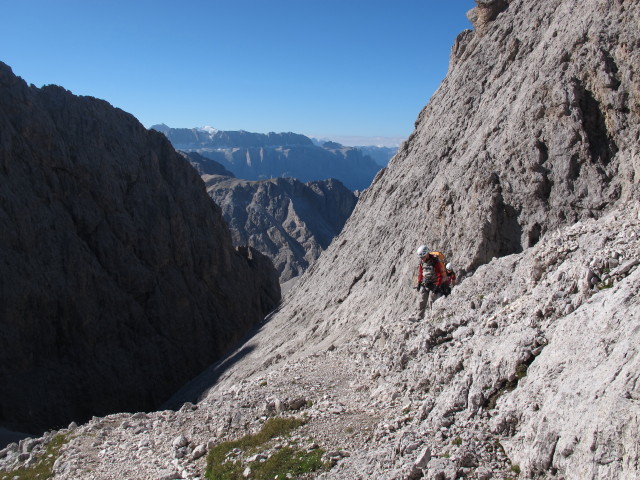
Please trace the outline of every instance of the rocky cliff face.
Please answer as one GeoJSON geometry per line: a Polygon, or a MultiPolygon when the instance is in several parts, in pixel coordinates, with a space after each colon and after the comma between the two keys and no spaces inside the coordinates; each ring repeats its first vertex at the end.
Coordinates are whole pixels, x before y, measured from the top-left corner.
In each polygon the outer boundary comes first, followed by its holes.
{"type": "MultiPolygon", "coordinates": [[[[453,48],[449,73],[437,93],[420,115],[411,138],[362,196],[341,234],[320,257],[261,330],[209,376],[217,380],[196,406],[185,405],[180,412],[133,418],[125,416],[99,419],[81,427],[58,463],[57,478],[78,478],[101,453],[107,460],[94,467],[104,478],[168,476],[196,477],[205,468],[197,449],[257,430],[263,417],[303,408],[310,421],[294,435],[299,445],[321,444],[335,466],[321,478],[349,479],[560,478],[581,480],[638,478],[638,343],[640,264],[639,136],[640,132],[639,30],[640,6],[633,1],[578,0],[481,0],[470,15],[476,29],[460,34],[453,48]],[[468,274],[449,297],[438,300],[422,319],[413,315],[416,294],[410,289],[417,245],[422,243],[441,250],[468,274]],[[135,431],[154,443],[154,461],[143,461],[135,431]],[[135,430],[121,425],[135,421],[135,430]]],[[[253,464],[244,452],[236,452],[245,467],[253,464]]]]}
{"type": "Polygon", "coordinates": [[[221,164],[239,178],[250,180],[259,180],[280,177],[288,177],[295,178],[303,182],[323,180],[329,178],[336,178],[353,191],[367,188],[381,167],[374,160],[357,149],[330,142],[323,147],[315,145],[307,136],[290,133],[277,134],[273,133],[263,134],[244,132],[205,131],[197,129],[174,129],[164,126],[153,126],[168,137],[176,148],[186,151],[194,151],[221,164]]]}
{"type": "Polygon", "coordinates": [[[162,134],[147,130],[131,116],[97,99],[75,96],[59,87],[30,88],[5,65],[0,63],[0,258],[2,269],[0,281],[0,424],[24,431],[42,430],[113,411],[154,408],[184,382],[222,355],[279,301],[278,276],[268,260],[253,249],[234,249],[219,208],[212,203],[197,172],[172,147],[162,134]]]}
{"type": "Polygon", "coordinates": [[[259,181],[249,181],[215,175],[203,175],[209,194],[220,207],[229,226],[234,245],[249,245],[272,259],[283,283],[302,274],[320,255],[340,232],[356,205],[357,197],[340,182],[334,179],[304,183],[292,178],[281,178],[259,181]]]}

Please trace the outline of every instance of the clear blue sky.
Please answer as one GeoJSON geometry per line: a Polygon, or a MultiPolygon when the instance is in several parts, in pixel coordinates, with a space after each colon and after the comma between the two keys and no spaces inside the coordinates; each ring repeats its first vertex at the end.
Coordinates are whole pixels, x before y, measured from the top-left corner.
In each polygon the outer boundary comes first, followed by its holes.
{"type": "Polygon", "coordinates": [[[446,73],[450,49],[458,32],[471,27],[464,14],[476,4],[471,0],[156,0],[0,0],[2,23],[0,30],[0,60],[11,66],[15,74],[36,85],[59,84],[76,94],[99,97],[137,117],[147,127],[161,122],[173,127],[194,127],[208,125],[225,130],[245,130],[257,132],[288,131],[326,137],[353,136],[407,137],[413,128],[413,122],[446,73]]]}

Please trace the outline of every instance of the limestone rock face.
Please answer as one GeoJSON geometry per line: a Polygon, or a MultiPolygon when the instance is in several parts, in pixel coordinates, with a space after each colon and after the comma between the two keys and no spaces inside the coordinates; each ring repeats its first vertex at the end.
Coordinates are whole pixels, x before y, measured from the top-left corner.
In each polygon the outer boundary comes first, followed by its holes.
{"type": "Polygon", "coordinates": [[[221,164],[239,178],[250,180],[259,180],[280,177],[291,177],[303,182],[323,180],[329,178],[337,178],[350,190],[362,190],[368,187],[380,168],[376,162],[357,148],[343,146],[334,142],[328,142],[323,146],[314,145],[311,139],[303,135],[290,133],[275,134],[275,133],[264,134],[245,132],[203,131],[199,129],[174,129],[164,126],[153,126],[168,137],[177,149],[196,152],[221,164]]]}
{"type": "Polygon", "coordinates": [[[601,216],[619,201],[639,199],[640,158],[637,139],[640,132],[640,50],[633,48],[639,41],[637,4],[622,2],[556,0],[532,4],[514,0],[484,27],[486,31],[462,33],[452,51],[450,72],[418,118],[414,133],[361,197],[343,232],[317,262],[284,313],[298,311],[301,318],[319,317],[328,322],[355,322],[399,314],[414,306],[407,292],[415,266],[415,250],[420,243],[443,252],[459,271],[470,272],[494,258],[513,254],[535,245],[547,232],[581,220],[601,216]],[[318,302],[309,302],[305,295],[312,291],[318,302]]]}
{"type": "Polygon", "coordinates": [[[147,130],[130,115],[92,97],[77,97],[59,87],[30,88],[5,65],[0,63],[0,262],[2,269],[0,283],[0,424],[21,431],[42,430],[118,410],[150,409],[167,399],[180,385],[224,353],[278,303],[280,295],[277,274],[268,260],[252,248],[234,249],[219,208],[211,201],[197,172],[172,147],[162,134],[147,130]]]}
{"type": "Polygon", "coordinates": [[[173,128],[161,124],[150,127],[165,134],[176,148],[183,149],[206,148],[220,148],[235,147],[239,148],[285,146],[308,146],[313,145],[312,140],[303,135],[290,132],[282,133],[276,133],[272,132],[265,134],[242,131],[225,131],[209,128],[173,128]]]}
{"type": "Polygon", "coordinates": [[[209,194],[222,209],[223,215],[229,226],[234,245],[249,245],[272,259],[283,283],[302,274],[320,255],[340,232],[356,204],[358,198],[340,182],[333,179],[304,183],[291,178],[281,178],[259,181],[248,181],[214,175],[203,175],[209,194]]]}

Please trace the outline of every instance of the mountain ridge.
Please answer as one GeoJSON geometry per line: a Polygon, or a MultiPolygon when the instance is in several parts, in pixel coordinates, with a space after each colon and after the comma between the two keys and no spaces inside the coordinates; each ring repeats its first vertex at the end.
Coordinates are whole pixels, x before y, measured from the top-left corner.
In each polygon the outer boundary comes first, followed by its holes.
{"type": "Polygon", "coordinates": [[[205,182],[208,194],[222,209],[223,215],[229,227],[234,245],[248,245],[258,250],[272,260],[280,276],[282,288],[288,288],[328,246],[333,238],[339,233],[356,204],[358,198],[338,180],[332,179],[303,183],[293,178],[277,178],[266,180],[246,180],[238,179],[222,165],[195,152],[181,152],[199,172],[205,182]]]}
{"type": "Polygon", "coordinates": [[[303,182],[324,180],[328,178],[336,178],[352,190],[362,190],[367,188],[381,167],[377,162],[357,148],[344,146],[330,141],[321,146],[314,144],[312,140],[304,135],[291,133],[274,133],[264,134],[247,132],[205,131],[201,129],[175,129],[157,125],[152,127],[161,130],[177,149],[189,152],[194,152],[219,163],[232,172],[236,177],[248,180],[259,180],[278,177],[291,177],[303,182]]]}

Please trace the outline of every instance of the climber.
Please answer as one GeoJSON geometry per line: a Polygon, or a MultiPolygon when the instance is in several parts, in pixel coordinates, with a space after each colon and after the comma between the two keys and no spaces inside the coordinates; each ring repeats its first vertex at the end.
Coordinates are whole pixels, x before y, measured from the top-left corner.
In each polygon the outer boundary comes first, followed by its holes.
{"type": "Polygon", "coordinates": [[[445,269],[446,267],[447,279],[447,285],[448,285],[450,289],[456,284],[457,277],[455,273],[451,264],[452,263],[447,263],[445,269]]]}
{"type": "Polygon", "coordinates": [[[422,245],[417,249],[416,253],[420,260],[418,267],[418,274],[416,288],[420,294],[418,298],[418,315],[422,316],[427,306],[431,307],[433,302],[443,295],[448,295],[451,291],[443,254],[435,251],[430,252],[426,245],[422,245]]]}

